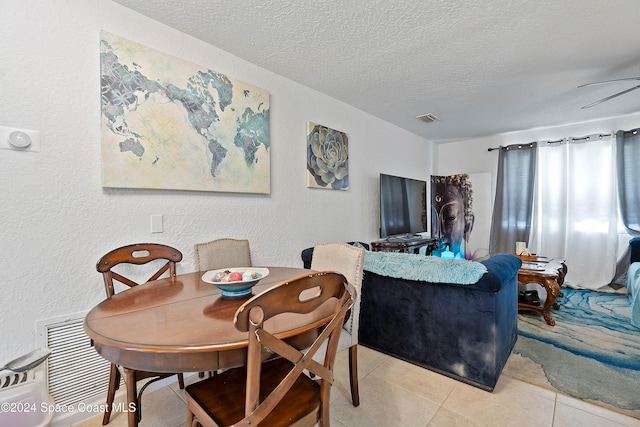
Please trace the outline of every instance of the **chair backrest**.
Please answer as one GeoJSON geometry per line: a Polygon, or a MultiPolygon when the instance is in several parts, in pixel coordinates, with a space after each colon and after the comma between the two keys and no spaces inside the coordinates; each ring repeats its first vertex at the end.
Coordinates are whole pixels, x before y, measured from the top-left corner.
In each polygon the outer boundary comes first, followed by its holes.
{"type": "Polygon", "coordinates": [[[363,248],[354,246],[343,242],[328,242],[314,245],[313,255],[311,263],[311,269],[319,271],[327,270],[336,271],[344,275],[350,284],[356,289],[357,295],[349,318],[345,328],[350,334],[352,338],[352,345],[357,344],[359,321],[360,295],[362,285],[364,258],[365,251],[363,248]]]}
{"type": "Polygon", "coordinates": [[[96,270],[102,274],[108,299],[114,294],[114,280],[131,287],[136,286],[140,283],[112,270],[116,265],[123,264],[143,265],[158,260],[166,260],[166,262],[148,279],[143,283],[158,279],[167,271],[172,279],[176,276],[176,263],[182,260],[182,253],[178,250],[166,245],[150,243],[143,243],[124,246],[113,250],[102,256],[96,265],[96,270]]]}
{"type": "Polygon", "coordinates": [[[245,267],[252,266],[250,252],[249,240],[242,240],[227,238],[223,238],[204,243],[199,243],[195,245],[196,261],[196,267],[198,271],[204,271],[230,267],[245,267]]]}
{"type": "Polygon", "coordinates": [[[334,272],[318,272],[301,276],[279,284],[245,302],[236,312],[234,322],[237,330],[248,333],[248,349],[245,412],[245,417],[238,425],[257,425],[272,411],[306,369],[319,378],[320,388],[319,417],[327,422],[320,425],[328,425],[330,390],[333,380],[333,371],[341,327],[346,313],[353,303],[354,289],[341,274],[334,272]],[[282,313],[308,314],[322,309],[318,320],[310,320],[307,324],[287,333],[285,338],[289,340],[297,336],[319,328],[324,328],[311,346],[301,351],[293,347],[269,332],[264,322],[282,313]],[[260,395],[260,376],[264,349],[291,362],[291,370],[268,396],[260,395]],[[326,341],[327,350],[323,364],[313,361],[313,356],[326,341]],[[328,311],[326,303],[331,300],[335,302],[328,311]]]}

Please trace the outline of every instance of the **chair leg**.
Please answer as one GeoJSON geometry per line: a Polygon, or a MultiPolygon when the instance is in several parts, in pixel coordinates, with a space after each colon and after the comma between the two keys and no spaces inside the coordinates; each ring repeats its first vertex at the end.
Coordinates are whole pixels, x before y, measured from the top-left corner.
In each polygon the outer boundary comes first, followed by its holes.
{"type": "Polygon", "coordinates": [[[179,386],[180,389],[184,389],[185,386],[184,381],[184,377],[182,373],[178,373],[180,374],[177,374],[178,378],[178,382],[179,386]]]}
{"type": "Polygon", "coordinates": [[[359,397],[358,374],[357,369],[357,345],[354,345],[349,348],[349,361],[350,381],[352,401],[353,406],[357,407],[360,404],[359,397]]]}
{"type": "Polygon", "coordinates": [[[120,379],[120,372],[115,364],[110,364],[110,370],[109,381],[105,411],[103,417],[102,425],[107,425],[110,421],[110,417],[113,406],[116,391],[119,387],[120,379]]]}
{"type": "MultiPolygon", "coordinates": [[[[188,427],[192,427],[193,424],[194,426],[194,415],[192,411],[190,409],[188,405],[187,404],[186,415],[186,422],[185,426],[188,427]]],[[[204,372],[203,375],[204,377],[204,372]]]]}

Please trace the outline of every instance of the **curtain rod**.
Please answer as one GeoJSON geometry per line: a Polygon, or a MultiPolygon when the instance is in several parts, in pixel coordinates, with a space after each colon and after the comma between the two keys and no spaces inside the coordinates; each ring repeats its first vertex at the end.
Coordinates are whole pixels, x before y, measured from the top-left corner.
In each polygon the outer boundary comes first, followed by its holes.
{"type": "Polygon", "coordinates": [[[498,149],[505,148],[509,149],[512,147],[516,147],[519,149],[525,146],[533,147],[533,144],[536,143],[535,141],[533,142],[522,144],[515,144],[507,146],[501,146],[492,148],[488,148],[489,153],[490,152],[496,150],[500,150],[498,149]]]}
{"type": "MultiPolygon", "coordinates": [[[[540,143],[546,143],[547,145],[552,144],[560,143],[561,144],[566,140],[570,142],[583,141],[589,141],[593,135],[581,137],[570,137],[562,139],[551,141],[540,141],[540,143]]],[[[489,152],[503,148],[507,148],[508,149],[512,147],[522,148],[524,144],[524,146],[529,145],[529,147],[532,147],[534,142],[530,143],[520,144],[515,144],[507,146],[503,146],[488,148],[489,152]]],[[[596,134],[599,139],[606,137],[612,136],[612,132],[608,134],[596,134]]]]}

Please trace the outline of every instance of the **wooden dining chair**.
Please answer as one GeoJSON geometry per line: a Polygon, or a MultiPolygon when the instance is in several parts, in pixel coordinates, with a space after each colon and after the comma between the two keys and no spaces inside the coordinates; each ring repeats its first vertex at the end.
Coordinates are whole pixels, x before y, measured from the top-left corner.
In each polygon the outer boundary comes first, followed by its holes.
{"type": "Polygon", "coordinates": [[[232,267],[245,267],[252,266],[249,241],[227,238],[223,238],[203,243],[198,243],[195,245],[196,261],[196,267],[198,271],[204,271],[232,267]]]}
{"type": "MultiPolygon", "coordinates": [[[[354,304],[343,328],[338,345],[338,352],[348,349],[349,375],[352,403],[356,407],[360,405],[359,396],[357,358],[360,300],[360,295],[362,284],[365,249],[342,242],[317,243],[314,247],[311,263],[311,269],[319,271],[324,270],[336,271],[344,275],[350,284],[355,288],[357,293],[354,304]]],[[[322,351],[318,355],[322,357],[322,351]]]]}
{"type": "Polygon", "coordinates": [[[246,366],[225,371],[211,378],[187,386],[185,390],[187,405],[187,426],[266,426],[313,425],[329,426],[330,391],[333,380],[333,374],[337,345],[346,313],[352,305],[355,291],[341,274],[334,272],[317,272],[297,277],[280,283],[247,301],[236,311],[234,322],[236,329],[248,334],[248,353],[246,366]],[[309,316],[308,323],[281,334],[274,333],[272,327],[278,324],[277,316],[285,313],[309,316]],[[314,332],[319,334],[313,343],[302,352],[284,341],[303,337],[314,332]],[[322,363],[313,360],[313,355],[327,341],[327,351],[322,363]],[[314,380],[306,372],[314,373],[314,380]]]}
{"type": "MultiPolygon", "coordinates": [[[[113,282],[118,282],[130,287],[158,279],[166,273],[173,279],[176,275],[176,263],[182,261],[182,254],[179,250],[163,244],[143,243],[129,245],[115,249],[102,256],[96,265],[97,272],[102,272],[107,298],[111,298],[116,292],[113,282]],[[123,271],[117,272],[112,269],[122,264],[135,265],[149,265],[153,272],[149,279],[143,282],[137,281],[125,276],[123,271]]],[[[102,424],[107,425],[110,420],[111,411],[116,392],[119,387],[123,367],[111,363],[110,374],[105,411],[102,424]]],[[[133,387],[136,397],[136,409],[138,420],[142,418],[141,407],[141,396],[146,387],[153,382],[176,374],[157,373],[144,371],[135,371],[136,384],[139,380],[149,379],[137,393],[135,383],[133,387]]],[[[177,374],[180,388],[184,388],[183,374],[177,374]]],[[[127,269],[123,265],[122,270],[127,269]]]]}

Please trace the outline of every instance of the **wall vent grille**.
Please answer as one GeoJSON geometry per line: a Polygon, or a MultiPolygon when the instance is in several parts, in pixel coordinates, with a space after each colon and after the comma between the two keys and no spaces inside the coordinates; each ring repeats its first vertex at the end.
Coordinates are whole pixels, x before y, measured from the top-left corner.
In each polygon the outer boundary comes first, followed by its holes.
{"type": "Polygon", "coordinates": [[[6,389],[18,385],[22,384],[35,379],[34,370],[28,370],[21,373],[18,373],[7,370],[5,370],[6,374],[0,375],[0,389],[6,389]]]}
{"type": "Polygon", "coordinates": [[[101,394],[107,393],[110,363],[100,356],[91,345],[89,337],[84,333],[83,326],[84,314],[76,318],[66,318],[62,321],[44,321],[38,329],[44,346],[52,350],[46,365],[49,391],[57,405],[73,405],[87,400],[101,394]]]}
{"type": "Polygon", "coordinates": [[[427,113],[429,114],[425,114],[416,116],[416,118],[425,122],[429,123],[441,120],[438,117],[433,114],[427,113]]]}

